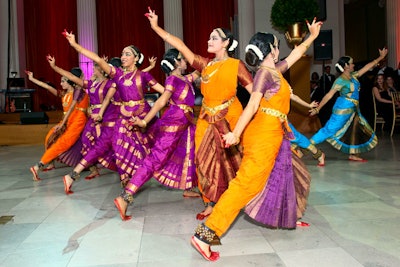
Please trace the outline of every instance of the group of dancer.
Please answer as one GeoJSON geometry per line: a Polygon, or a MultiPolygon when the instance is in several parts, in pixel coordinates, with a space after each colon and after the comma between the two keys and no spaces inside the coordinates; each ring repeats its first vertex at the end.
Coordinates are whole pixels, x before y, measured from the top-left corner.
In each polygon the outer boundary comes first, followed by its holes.
{"type": "MultiPolygon", "coordinates": [[[[279,41],[274,34],[258,32],[251,39],[246,47],[245,61],[248,67],[256,71],[254,78],[243,61],[231,57],[238,43],[228,29],[216,28],[211,32],[208,42],[208,51],[214,58],[207,58],[193,53],[181,39],[167,32],[158,25],[158,16],[150,8],[146,15],[154,32],[173,47],[166,52],[161,62],[161,68],[168,76],[163,86],[154,79],[149,72],[138,70],[144,58],[139,49],[132,45],[124,47],[120,60],[121,65],[111,63],[78,44],[73,34],[65,31],[64,36],[76,51],[94,61],[94,79],[85,81],[73,72],[68,72],[56,66],[53,56],[47,59],[52,68],[75,86],[67,89],[73,100],[63,121],[52,131],[58,133],[61,125],[67,125],[65,132],[70,130],[78,132],[77,128],[70,129],[71,113],[88,106],[88,100],[84,101],[85,96],[90,99],[90,118],[81,120],[81,156],[70,174],[63,176],[65,194],[71,194],[72,185],[83,170],[100,164],[119,173],[122,187],[122,193],[113,200],[122,220],[132,219],[127,213],[128,207],[143,184],[153,177],[167,187],[184,190],[184,196],[194,197],[201,196],[206,208],[196,216],[198,220],[207,219],[197,227],[191,239],[192,246],[207,260],[214,261],[219,258],[219,253],[211,250],[209,246],[220,244],[220,237],[225,234],[236,217],[242,209],[253,219],[271,228],[294,229],[305,211],[311,178],[303,162],[291,148],[291,142],[310,151],[320,166],[325,166],[325,154],[314,145],[326,140],[336,148],[350,155],[349,160],[364,161],[357,154],[371,150],[377,143],[376,135],[359,112],[358,99],[359,83],[357,79],[387,55],[387,49],[379,50],[379,57],[355,73],[352,57],[342,57],[335,66],[341,75],[335,82],[331,90],[320,103],[305,103],[296,96],[282,74],[299,60],[319,34],[322,23],[315,20],[307,24],[310,35],[283,60],[279,61],[279,41]],[[291,99],[311,108],[310,114],[315,115],[337,90],[341,93],[334,107],[331,119],[310,140],[297,132],[287,119],[291,99]],[[202,106],[196,122],[193,113],[195,97],[193,83],[197,79],[201,79],[202,106]],[[144,89],[148,85],[161,94],[152,107],[144,100],[144,89]],[[251,94],[249,101],[244,110],[236,95],[238,83],[251,94]],[[168,104],[167,109],[159,119],[156,114],[168,104]],[[196,70],[187,75],[187,63],[196,70]]],[[[60,158],[68,149],[43,158],[31,170],[35,180],[39,180],[38,171],[55,158],[60,158]]],[[[46,150],[45,155],[58,142],[62,142],[62,135],[46,150]]],[[[74,142],[79,141],[79,133],[74,142]]]]}

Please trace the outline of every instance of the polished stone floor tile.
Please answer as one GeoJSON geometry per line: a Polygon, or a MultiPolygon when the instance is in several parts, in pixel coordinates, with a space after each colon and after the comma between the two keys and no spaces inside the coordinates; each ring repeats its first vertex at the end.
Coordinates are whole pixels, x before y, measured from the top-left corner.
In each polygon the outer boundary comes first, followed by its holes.
{"type": "Polygon", "coordinates": [[[133,220],[122,222],[112,200],[121,193],[118,174],[107,170],[101,170],[101,176],[92,180],[85,180],[86,171],[73,186],[74,194],[66,196],[63,190],[62,176],[70,172],[71,168],[57,163],[57,169],[39,174],[43,181],[33,182],[28,168],[39,160],[44,146],[0,146],[0,216],[6,220],[0,226],[0,266],[11,267],[29,266],[86,267],[141,267],[234,266],[324,267],[396,267],[400,265],[400,141],[398,134],[391,137],[379,135],[379,146],[362,156],[368,159],[367,163],[350,162],[345,155],[335,150],[327,143],[319,145],[327,155],[326,167],[319,167],[309,154],[303,158],[312,176],[312,181],[307,210],[302,220],[310,223],[310,227],[299,227],[295,230],[272,230],[257,224],[244,213],[240,213],[229,230],[221,239],[223,245],[212,247],[222,255],[217,262],[207,262],[190,246],[190,238],[199,222],[195,216],[205,208],[200,198],[184,198],[181,191],[164,188],[153,180],[145,184],[135,197],[134,204],[128,208],[128,213],[133,215],[133,220]]]}

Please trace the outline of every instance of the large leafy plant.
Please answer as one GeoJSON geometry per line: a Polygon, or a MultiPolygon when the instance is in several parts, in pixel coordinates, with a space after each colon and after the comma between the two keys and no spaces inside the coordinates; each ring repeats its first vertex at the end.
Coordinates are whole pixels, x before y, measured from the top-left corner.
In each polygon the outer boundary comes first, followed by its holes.
{"type": "Polygon", "coordinates": [[[292,25],[298,22],[302,22],[304,23],[306,19],[311,22],[314,17],[318,16],[319,11],[319,7],[316,0],[275,0],[271,10],[271,17],[270,15],[272,26],[279,31],[283,32],[287,31],[289,25],[292,25]]]}

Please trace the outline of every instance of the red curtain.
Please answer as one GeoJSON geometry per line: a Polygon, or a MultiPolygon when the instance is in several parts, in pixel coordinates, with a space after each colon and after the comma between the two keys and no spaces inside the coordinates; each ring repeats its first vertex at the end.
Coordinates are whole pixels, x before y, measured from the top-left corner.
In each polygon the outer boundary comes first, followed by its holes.
{"type": "MultiPolygon", "coordinates": [[[[25,37],[26,42],[25,46],[26,52],[26,68],[34,73],[34,77],[44,81],[49,81],[54,84],[57,88],[60,88],[60,75],[56,74],[50,67],[45,58],[47,54],[54,55],[58,66],[68,70],[79,65],[78,55],[74,49],[72,49],[67,41],[61,34],[64,28],[71,30],[76,34],[77,30],[76,1],[64,0],[24,0],[24,7],[25,37]]],[[[57,109],[62,109],[60,100],[45,90],[33,84],[27,80],[27,87],[37,89],[33,96],[33,110],[37,111],[41,110],[40,106],[44,105],[48,106],[55,105],[57,109]]]]}
{"type": "Polygon", "coordinates": [[[120,56],[123,48],[129,45],[134,45],[139,48],[145,57],[142,66],[143,69],[149,65],[148,58],[155,55],[158,58],[156,67],[151,72],[154,78],[162,84],[164,81],[164,76],[159,66],[161,60],[165,50],[163,40],[156,34],[152,31],[148,20],[144,15],[148,10],[149,5],[159,16],[159,25],[163,28],[163,1],[157,0],[150,1],[134,0],[120,0],[116,1],[112,0],[97,0],[96,4],[97,14],[98,47],[100,55],[106,55],[110,58],[120,56]]]}
{"type": "Polygon", "coordinates": [[[232,25],[234,14],[234,0],[203,0],[199,1],[189,0],[182,0],[183,18],[183,22],[184,28],[183,28],[185,44],[195,53],[204,56],[212,56],[207,53],[207,43],[209,36],[213,29],[220,27],[221,28],[227,28],[233,32],[232,25]]]}
{"type": "MultiPolygon", "coordinates": [[[[64,28],[77,32],[77,22],[76,1],[64,0],[25,0],[24,2],[27,69],[34,72],[34,76],[45,81],[49,81],[58,86],[61,77],[49,67],[45,57],[48,53],[55,56],[57,65],[65,69],[69,69],[79,64],[78,55],[61,34],[64,28]]],[[[133,44],[139,48],[146,58],[142,67],[148,66],[148,56],[158,56],[157,67],[150,72],[160,83],[164,83],[164,75],[159,67],[159,63],[165,51],[163,41],[151,29],[148,21],[144,14],[149,6],[156,11],[159,16],[159,24],[163,28],[163,1],[157,0],[144,1],[140,0],[96,0],[98,43],[98,53],[109,57],[120,56],[123,48],[128,45],[133,44]]],[[[234,14],[234,0],[203,0],[199,1],[189,0],[182,0],[184,40],[188,47],[194,52],[207,57],[207,41],[212,30],[217,27],[224,27],[232,30],[232,22],[234,14]]],[[[40,104],[49,105],[56,105],[60,108],[60,101],[45,91],[28,82],[28,86],[37,89],[33,96],[34,110],[38,112],[40,104]]]]}

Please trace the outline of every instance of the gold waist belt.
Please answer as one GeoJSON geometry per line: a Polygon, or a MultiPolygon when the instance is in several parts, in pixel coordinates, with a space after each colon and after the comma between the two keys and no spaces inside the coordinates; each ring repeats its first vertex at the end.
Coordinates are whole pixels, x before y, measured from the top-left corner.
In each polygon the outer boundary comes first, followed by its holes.
{"type": "Polygon", "coordinates": [[[284,121],[287,121],[287,115],[275,109],[270,108],[266,108],[265,107],[261,108],[261,111],[268,115],[270,115],[278,118],[284,121]]]}
{"type": "Polygon", "coordinates": [[[360,101],[350,98],[345,97],[347,98],[345,99],[351,102],[357,106],[359,102],[360,101]]]}
{"type": "Polygon", "coordinates": [[[179,104],[177,105],[173,104],[182,110],[186,112],[190,112],[193,113],[193,108],[189,106],[184,104],[179,104]]]}
{"type": "Polygon", "coordinates": [[[87,109],[85,108],[75,107],[75,110],[77,110],[81,111],[85,113],[87,112],[87,109]]]}
{"type": "Polygon", "coordinates": [[[127,106],[131,107],[145,103],[145,101],[146,100],[143,99],[135,101],[131,100],[127,102],[122,101],[120,102],[113,101],[112,103],[115,105],[122,106],[127,106]]]}
{"type": "Polygon", "coordinates": [[[202,104],[202,108],[214,115],[215,114],[219,111],[223,110],[227,108],[234,102],[235,98],[235,96],[231,98],[231,99],[224,103],[220,105],[213,107],[209,107],[204,104],[204,101],[202,104]]]}

